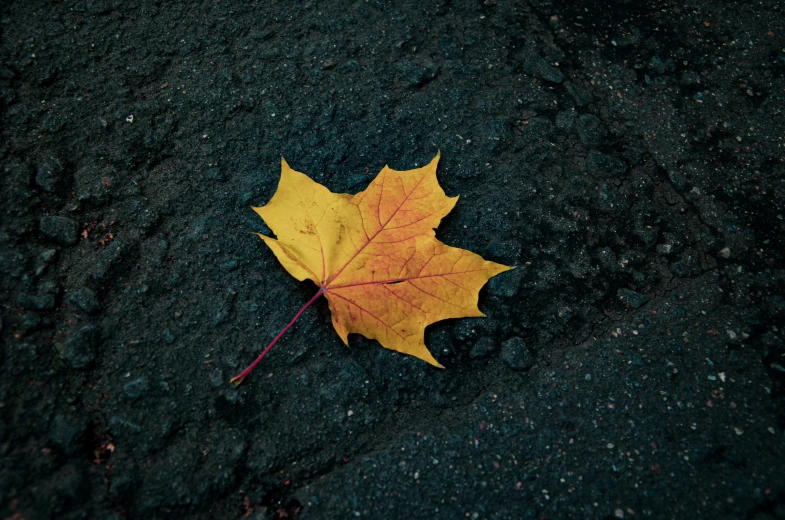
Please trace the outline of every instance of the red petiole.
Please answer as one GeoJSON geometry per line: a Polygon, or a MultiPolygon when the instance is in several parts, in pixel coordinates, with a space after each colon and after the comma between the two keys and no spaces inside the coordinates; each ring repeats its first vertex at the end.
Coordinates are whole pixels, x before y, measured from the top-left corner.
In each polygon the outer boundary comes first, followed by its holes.
{"type": "Polygon", "coordinates": [[[319,297],[323,295],[325,291],[325,287],[323,285],[317,292],[297,313],[285,328],[282,329],[271,342],[253,362],[239,374],[229,381],[234,384],[238,387],[269,352],[272,348],[279,340],[293,325],[297,320],[319,297]]]}

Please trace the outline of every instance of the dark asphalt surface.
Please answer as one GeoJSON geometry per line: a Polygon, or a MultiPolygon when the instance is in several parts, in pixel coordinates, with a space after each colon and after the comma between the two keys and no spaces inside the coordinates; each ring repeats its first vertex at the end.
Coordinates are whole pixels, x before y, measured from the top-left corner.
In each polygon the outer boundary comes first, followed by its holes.
{"type": "Polygon", "coordinates": [[[285,2],[72,0],[61,2],[6,2],[0,8],[0,155],[2,159],[0,231],[0,517],[14,520],[52,518],[334,519],[785,518],[785,162],[785,9],[781,2],[677,1],[670,2],[584,1],[285,2]],[[446,371],[353,336],[348,350],[333,331],[325,301],[312,306],[239,389],[229,384],[316,291],[314,284],[295,282],[252,232],[269,232],[250,208],[269,201],[278,183],[280,157],[336,192],[360,192],[384,165],[408,170],[443,152],[437,176],[448,195],[462,197],[436,234],[444,242],[519,268],[496,277],[479,296],[486,319],[448,320],[427,328],[426,342],[446,371]]]}

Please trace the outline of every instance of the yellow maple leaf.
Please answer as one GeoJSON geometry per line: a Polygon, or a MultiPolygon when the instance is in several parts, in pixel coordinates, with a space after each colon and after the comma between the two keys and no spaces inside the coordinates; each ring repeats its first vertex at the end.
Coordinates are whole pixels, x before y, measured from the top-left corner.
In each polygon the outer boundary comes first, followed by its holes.
{"type": "Polygon", "coordinates": [[[431,323],[450,318],[484,316],[477,306],[479,289],[492,277],[511,268],[482,258],[469,251],[448,246],[436,239],[434,230],[455,205],[459,197],[447,197],[436,179],[438,155],[428,165],[413,170],[397,171],[385,166],[366,190],[355,195],[336,194],[292,168],[282,158],[282,172],[277,191],[267,205],[254,208],[278,239],[258,234],[290,274],[300,281],[310,279],[319,287],[318,291],[252,364],[231,381],[239,385],[279,339],[311,304],[323,295],[327,298],[335,330],[347,346],[349,333],[359,333],[389,349],[414,356],[443,369],[428,350],[424,341],[424,330],[431,323]]]}

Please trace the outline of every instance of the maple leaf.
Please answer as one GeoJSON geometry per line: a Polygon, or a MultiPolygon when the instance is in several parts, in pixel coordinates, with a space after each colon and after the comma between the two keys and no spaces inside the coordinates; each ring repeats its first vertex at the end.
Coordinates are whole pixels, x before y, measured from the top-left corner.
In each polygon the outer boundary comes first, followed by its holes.
{"type": "Polygon", "coordinates": [[[282,157],[281,177],[277,190],[267,205],[253,208],[277,237],[273,238],[257,233],[272,251],[286,270],[299,281],[310,279],[320,288],[252,364],[231,380],[238,386],[308,307],[321,296],[327,297],[335,330],[347,346],[349,333],[357,333],[379,342],[383,347],[416,357],[443,369],[427,349],[424,340],[425,327],[443,319],[484,316],[477,306],[479,290],[490,278],[512,268],[489,261],[469,251],[448,246],[435,238],[435,229],[456,204],[458,197],[448,197],[437,182],[436,170],[440,154],[427,165],[413,170],[397,171],[385,166],[366,190],[355,195],[337,194],[290,167],[282,157]]]}

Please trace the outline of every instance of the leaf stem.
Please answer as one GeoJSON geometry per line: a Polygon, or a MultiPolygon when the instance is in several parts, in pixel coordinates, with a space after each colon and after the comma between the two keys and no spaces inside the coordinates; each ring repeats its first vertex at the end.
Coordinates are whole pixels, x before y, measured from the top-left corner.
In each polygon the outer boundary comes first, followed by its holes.
{"type": "Polygon", "coordinates": [[[272,348],[279,340],[293,325],[304,312],[308,308],[325,292],[325,288],[323,285],[317,292],[297,313],[285,328],[281,331],[252,363],[239,374],[229,381],[234,384],[238,387],[253,370],[256,366],[269,352],[272,348]]]}

